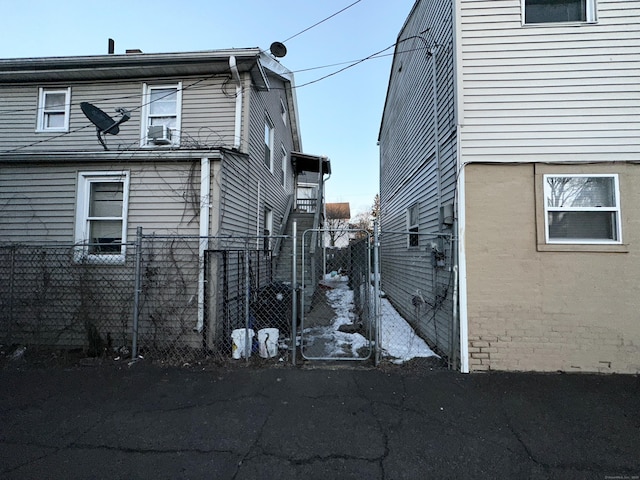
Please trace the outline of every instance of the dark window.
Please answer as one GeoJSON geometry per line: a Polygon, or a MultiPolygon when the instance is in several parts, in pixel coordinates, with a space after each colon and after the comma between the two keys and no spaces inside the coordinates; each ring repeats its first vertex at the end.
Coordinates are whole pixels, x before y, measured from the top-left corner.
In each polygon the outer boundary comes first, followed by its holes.
{"type": "Polygon", "coordinates": [[[546,23],[573,22],[583,22],[590,21],[587,3],[593,0],[525,0],[525,24],[546,23]]]}

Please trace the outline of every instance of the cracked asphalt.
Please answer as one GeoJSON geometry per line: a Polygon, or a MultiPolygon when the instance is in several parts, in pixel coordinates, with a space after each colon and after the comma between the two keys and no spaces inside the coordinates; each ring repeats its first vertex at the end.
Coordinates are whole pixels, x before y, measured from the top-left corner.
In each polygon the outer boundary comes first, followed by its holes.
{"type": "Polygon", "coordinates": [[[0,370],[0,479],[453,479],[631,479],[640,477],[640,379],[636,376],[616,376],[504,373],[464,375],[447,371],[417,371],[365,369],[248,368],[209,370],[162,368],[137,363],[129,368],[111,366],[0,370]]]}

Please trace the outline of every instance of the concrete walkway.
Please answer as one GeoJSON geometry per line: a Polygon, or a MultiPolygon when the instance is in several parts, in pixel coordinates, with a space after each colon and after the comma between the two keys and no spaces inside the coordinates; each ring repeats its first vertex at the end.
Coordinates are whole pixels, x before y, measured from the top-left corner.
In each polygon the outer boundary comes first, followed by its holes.
{"type": "Polygon", "coordinates": [[[441,370],[413,372],[407,370],[274,368],[263,369],[203,370],[162,369],[143,364],[38,369],[13,366],[0,371],[0,479],[277,479],[632,479],[640,476],[640,384],[637,376],[494,374],[463,375],[441,370]]]}

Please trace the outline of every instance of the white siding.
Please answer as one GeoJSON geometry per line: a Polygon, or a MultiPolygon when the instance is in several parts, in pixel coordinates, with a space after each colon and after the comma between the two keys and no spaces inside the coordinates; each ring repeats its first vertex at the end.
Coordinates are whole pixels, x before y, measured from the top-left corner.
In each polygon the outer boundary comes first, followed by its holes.
{"type": "Polygon", "coordinates": [[[462,98],[460,145],[463,162],[482,161],[606,161],[639,160],[640,153],[640,4],[635,0],[598,0],[598,20],[597,24],[567,25],[522,26],[520,0],[461,0],[459,12],[462,98]]]}

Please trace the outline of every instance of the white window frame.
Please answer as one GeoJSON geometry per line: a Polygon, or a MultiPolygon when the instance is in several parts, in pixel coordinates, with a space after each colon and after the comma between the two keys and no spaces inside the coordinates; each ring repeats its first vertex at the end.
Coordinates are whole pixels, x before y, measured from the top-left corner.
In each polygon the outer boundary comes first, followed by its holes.
{"type": "Polygon", "coordinates": [[[285,103],[283,99],[281,97],[280,101],[281,107],[281,115],[283,123],[286,127],[287,123],[287,108],[285,103]]]}
{"type": "Polygon", "coordinates": [[[409,233],[407,237],[407,248],[416,248],[420,246],[419,235],[419,203],[415,203],[407,208],[406,213],[406,228],[409,233]],[[416,210],[415,217],[416,223],[411,223],[412,209],[416,210]]]}
{"type": "Polygon", "coordinates": [[[597,23],[597,0],[586,0],[586,20],[566,21],[542,22],[534,23],[526,23],[526,6],[527,0],[521,0],[521,17],[522,25],[531,26],[556,26],[564,24],[580,24],[597,23]]]}
{"type": "Polygon", "coordinates": [[[274,169],[274,144],[275,142],[274,125],[267,113],[265,116],[264,131],[264,157],[263,162],[268,169],[273,173],[274,169]],[[269,156],[268,165],[267,164],[267,151],[269,156]]]}
{"type": "Polygon", "coordinates": [[[162,147],[173,147],[181,145],[180,144],[182,101],[182,82],[167,84],[152,84],[144,83],[143,87],[141,117],[141,147],[151,147],[155,148],[162,147]],[[151,94],[153,90],[158,90],[161,89],[176,89],[176,97],[175,128],[171,128],[171,143],[166,145],[158,145],[149,141],[147,134],[148,128],[151,124],[150,119],[151,111],[150,113],[151,94]]]}
{"type": "Polygon", "coordinates": [[[49,88],[39,87],[38,100],[37,120],[36,131],[39,132],[69,132],[71,95],[71,87],[61,88],[49,88]],[[63,107],[58,109],[48,110],[45,108],[46,102],[46,96],[50,94],[63,94],[65,97],[65,102],[63,107]],[[48,127],[46,126],[48,115],[49,113],[64,114],[64,125],[61,127],[48,127]]]}
{"type": "Polygon", "coordinates": [[[282,163],[281,167],[282,171],[281,183],[282,187],[286,189],[287,184],[288,164],[288,156],[286,148],[285,148],[283,144],[281,147],[282,163]]]}
{"type": "Polygon", "coordinates": [[[545,228],[545,242],[548,244],[566,244],[589,245],[618,245],[622,244],[622,218],[620,204],[620,194],[618,174],[543,174],[543,181],[544,222],[545,228]],[[579,178],[612,178],[614,182],[615,205],[611,207],[601,207],[597,206],[583,207],[550,207],[547,200],[550,194],[549,178],[579,178]],[[549,229],[549,212],[611,212],[615,213],[615,239],[590,239],[568,238],[564,239],[550,238],[549,229]]]}
{"type": "Polygon", "coordinates": [[[269,207],[265,207],[264,212],[264,223],[263,230],[262,234],[265,236],[263,240],[263,249],[267,250],[271,250],[272,246],[273,226],[273,210],[269,207]]]}
{"type": "Polygon", "coordinates": [[[126,254],[128,207],[130,175],[129,171],[114,172],[110,171],[87,171],[78,173],[76,215],[75,241],[76,245],[75,254],[76,261],[95,263],[119,264],[124,263],[126,254]],[[123,183],[122,215],[118,217],[100,217],[101,220],[118,220],[122,222],[121,241],[121,248],[119,253],[91,253],[89,248],[90,224],[92,219],[89,215],[91,184],[96,183],[110,183],[123,183]]]}

